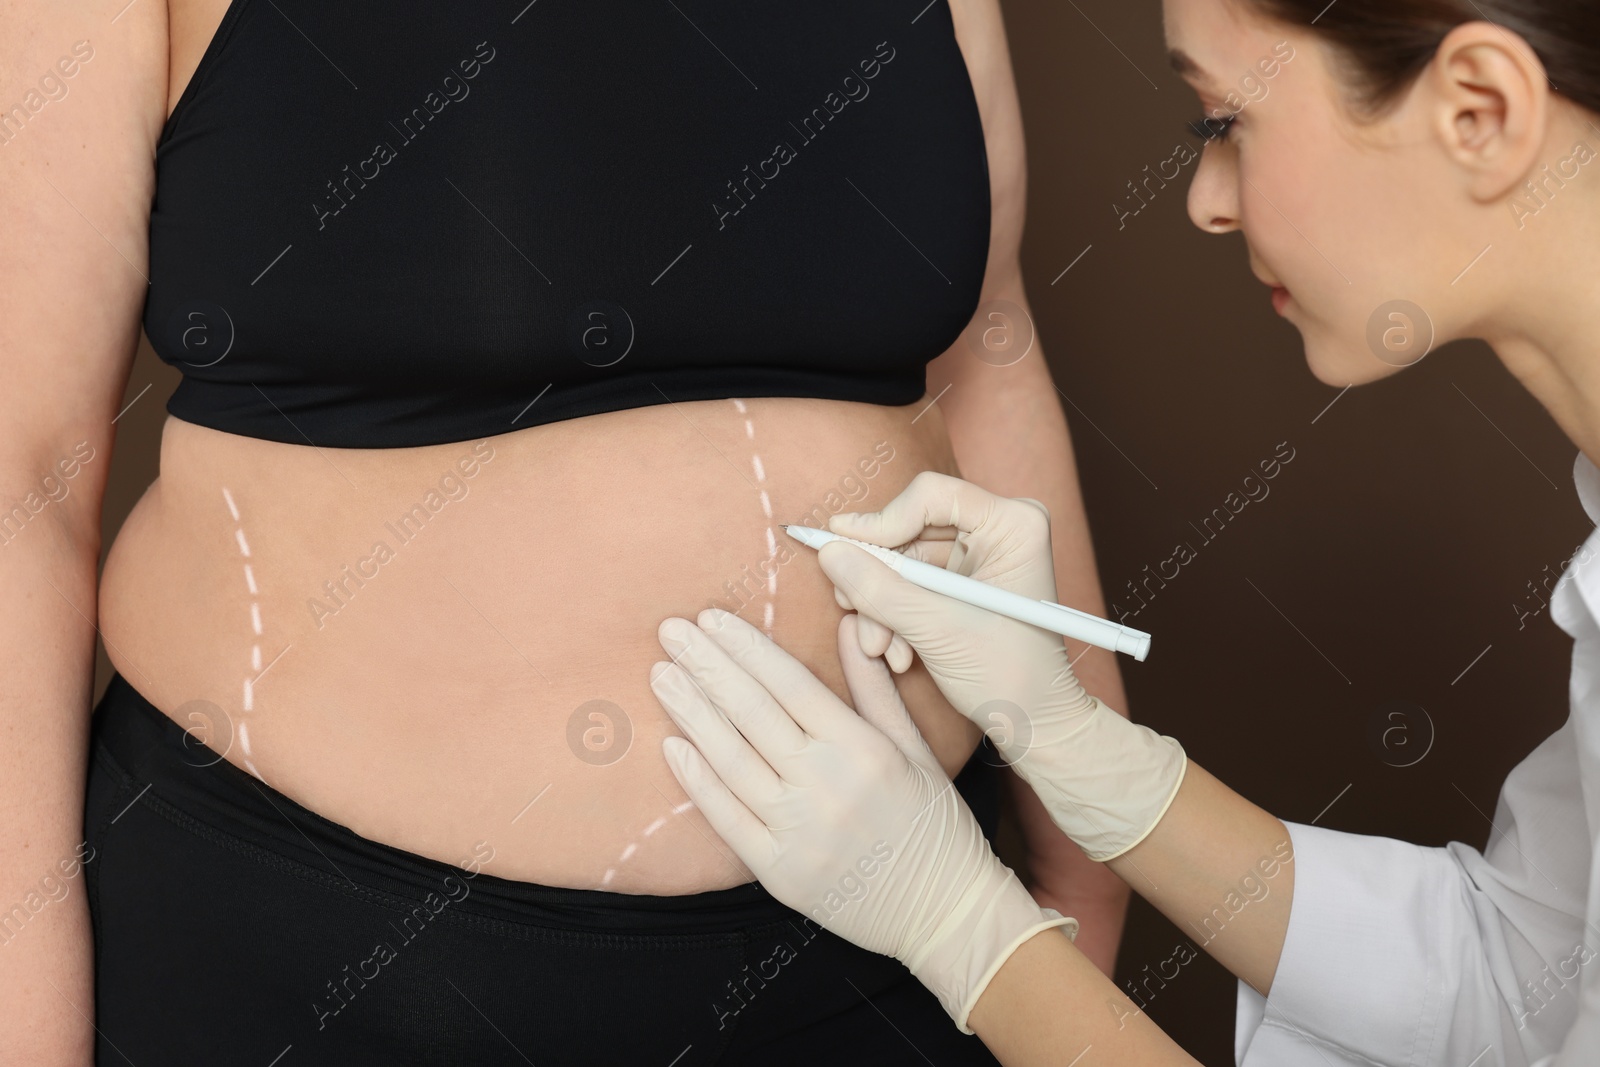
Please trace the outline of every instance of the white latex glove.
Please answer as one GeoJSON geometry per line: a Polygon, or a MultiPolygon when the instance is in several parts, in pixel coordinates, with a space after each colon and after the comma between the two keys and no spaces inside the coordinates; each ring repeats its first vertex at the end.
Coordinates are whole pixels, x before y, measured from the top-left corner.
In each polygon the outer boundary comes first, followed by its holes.
{"type": "MultiPolygon", "coordinates": [[[[874,621],[859,631],[865,653],[877,656],[892,647],[889,634],[910,644],[952,706],[983,728],[1002,755],[1039,795],[1055,823],[1096,861],[1114,859],[1145,838],[1165,813],[1181,784],[1187,761],[1180,744],[1126,719],[1081,688],[1060,635],[916,587],[859,547],[834,542],[822,547],[818,560],[834,584],[841,604],[874,621]]],[[[1025,596],[1055,601],[1049,513],[1035,500],[1001,498],[963,480],[925,471],[879,513],[833,515],[830,531],[898,551],[1025,596]]]]}
{"type": "Polygon", "coordinates": [[[843,703],[803,665],[738,617],[713,609],[700,613],[699,626],[671,617],[659,626],[659,640],[675,662],[654,664],[650,680],[656,696],[687,738],[664,738],[666,761],[693,802],[774,897],[859,947],[898,958],[936,996],[960,1029],[989,981],[1015,949],[1041,930],[1064,925],[1075,936],[1077,921],[1039,907],[1012,871],[995,856],[976,821],[911,722],[887,668],[861,652],[853,615],[841,621],[839,648],[846,679],[860,714],[843,703]]]}

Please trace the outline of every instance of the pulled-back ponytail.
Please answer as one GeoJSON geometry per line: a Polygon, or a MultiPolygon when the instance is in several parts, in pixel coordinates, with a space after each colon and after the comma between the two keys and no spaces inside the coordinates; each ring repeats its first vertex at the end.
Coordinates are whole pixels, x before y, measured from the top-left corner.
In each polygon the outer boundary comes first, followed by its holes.
{"type": "Polygon", "coordinates": [[[1457,26],[1474,21],[1492,21],[1523,37],[1542,61],[1554,91],[1592,112],[1600,113],[1600,3],[1595,0],[1339,0],[1331,5],[1325,0],[1247,0],[1247,5],[1261,13],[1296,26],[1307,27],[1338,48],[1349,65],[1360,106],[1375,114],[1396,101],[1429,63],[1446,36],[1457,26]]]}

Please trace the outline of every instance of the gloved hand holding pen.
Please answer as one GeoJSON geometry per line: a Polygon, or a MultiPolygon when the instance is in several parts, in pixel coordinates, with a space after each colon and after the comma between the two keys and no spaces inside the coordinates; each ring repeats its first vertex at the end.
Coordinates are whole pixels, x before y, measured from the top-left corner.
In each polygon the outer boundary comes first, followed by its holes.
{"type": "MultiPolygon", "coordinates": [[[[1097,861],[1115,858],[1142,841],[1166,811],[1182,782],[1187,761],[1178,742],[1129,721],[1083,690],[1073,672],[1066,647],[1058,635],[911,585],[861,548],[836,542],[822,546],[818,559],[835,586],[839,603],[864,617],[857,631],[866,654],[882,655],[902,640],[912,646],[951,705],[986,731],[1001,754],[1041,798],[1055,823],[1097,861]]],[[[834,515],[828,526],[832,532],[888,548],[1036,600],[1055,600],[1049,517],[1037,501],[998,497],[967,481],[925,471],[879,513],[834,515]]],[[[909,660],[890,655],[891,664],[902,671],[909,660]]]]}
{"type": "MultiPolygon", "coordinates": [[[[1083,691],[1059,635],[915,586],[859,546],[827,543],[818,554],[842,604],[858,610],[840,621],[839,653],[855,711],[759,630],[724,611],[662,622],[658,636],[674,662],[655,665],[651,688],[687,739],[664,738],[665,759],[693,802],[773,895],[855,944],[899,958],[933,992],[964,1031],[978,1032],[1004,1063],[1056,1062],[1054,1050],[1087,1042],[1116,1063],[1192,1063],[1066,939],[1034,935],[1063,920],[1039,908],[1013,873],[1000,862],[911,723],[881,655],[905,669],[910,657],[890,651],[900,642],[918,654],[950,704],[989,731],[1002,753],[1040,795],[1055,822],[1095,859],[1129,863],[1118,858],[1143,843],[1135,865],[1161,879],[1140,889],[1169,916],[1230,890],[1236,864],[1252,862],[1265,841],[1282,840],[1283,825],[1193,767],[1176,742],[1130,722],[1083,691]],[[1182,785],[1190,801],[1177,829],[1154,834],[1182,785]],[[1226,829],[1206,833],[1196,819],[1226,829]]],[[[889,548],[1029,597],[1054,599],[1048,516],[1032,501],[1002,499],[959,479],[923,473],[881,513],[830,522],[832,532],[889,548]]],[[[1275,897],[1212,951],[1228,967],[1265,990],[1280,950],[1287,913],[1275,897]]]]}

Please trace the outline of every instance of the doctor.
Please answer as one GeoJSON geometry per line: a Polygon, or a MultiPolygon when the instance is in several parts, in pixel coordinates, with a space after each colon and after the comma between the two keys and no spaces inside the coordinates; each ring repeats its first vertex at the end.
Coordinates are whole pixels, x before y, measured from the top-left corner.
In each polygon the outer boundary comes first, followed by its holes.
{"type": "MultiPolygon", "coordinates": [[[[1188,761],[1178,742],[1127,721],[1080,688],[1059,637],[910,586],[861,549],[832,543],[818,554],[844,608],[839,647],[854,711],[757,630],[725,612],[664,621],[652,688],[688,739],[666,738],[663,755],[708,819],[776,897],[850,941],[899,958],[1006,1064],[1160,1064],[1192,1062],[1071,945],[1072,920],[1041,910],[996,857],[906,716],[890,675],[918,654],[950,702],[984,728],[1067,834],[1175,922],[1207,930],[1204,949],[1241,980],[1236,1045],[1241,1065],[1594,1066],[1600,1053],[1600,569],[1598,529],[1555,589],[1551,616],[1574,640],[1570,719],[1507,777],[1485,854],[1458,843],[1435,849],[1278,821],[1188,761]]],[[[1330,385],[1373,381],[1423,357],[1437,340],[1482,336],[1581,449],[1573,473],[1583,507],[1600,522],[1600,299],[1600,11],[1591,0],[1312,0],[1166,0],[1172,59],[1216,122],[1188,198],[1192,219],[1208,232],[1244,231],[1256,275],[1273,288],[1274,306],[1302,332],[1312,372],[1330,385]],[[1295,57],[1260,102],[1241,103],[1236,77],[1288,41],[1295,57]]],[[[1034,501],[1000,499],[966,482],[927,472],[878,514],[833,517],[830,528],[1034,597],[1054,599],[1047,516],[1034,501]]],[[[1228,695],[1196,692],[1196,703],[1215,708],[1228,695]]]]}

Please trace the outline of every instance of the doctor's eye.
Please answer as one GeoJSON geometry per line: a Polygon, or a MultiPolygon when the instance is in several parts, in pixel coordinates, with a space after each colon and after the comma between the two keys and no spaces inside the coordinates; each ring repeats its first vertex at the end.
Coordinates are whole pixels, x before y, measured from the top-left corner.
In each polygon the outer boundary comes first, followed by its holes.
{"type": "Polygon", "coordinates": [[[1186,126],[1189,131],[1207,142],[1214,140],[1226,141],[1231,128],[1237,120],[1237,116],[1230,116],[1223,118],[1208,116],[1201,119],[1188,122],[1186,126]]]}

